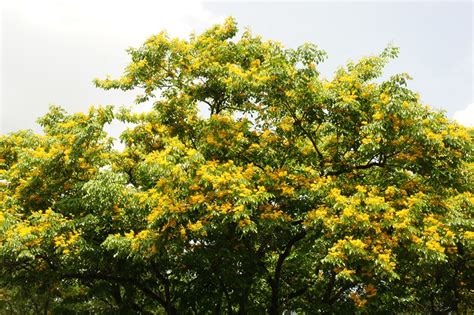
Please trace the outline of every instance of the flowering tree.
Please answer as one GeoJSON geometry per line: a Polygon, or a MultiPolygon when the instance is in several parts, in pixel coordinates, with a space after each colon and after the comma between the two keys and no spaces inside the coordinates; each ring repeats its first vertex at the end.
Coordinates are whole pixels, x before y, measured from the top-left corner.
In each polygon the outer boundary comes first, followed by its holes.
{"type": "Polygon", "coordinates": [[[308,312],[460,311],[471,308],[469,286],[472,282],[472,210],[473,202],[472,139],[467,130],[419,103],[419,96],[406,87],[407,74],[400,74],[383,81],[379,79],[385,64],[399,52],[391,46],[378,55],[352,62],[339,69],[331,80],[319,78],[318,66],[326,54],[310,43],[291,50],[274,41],[265,41],[245,30],[240,37],[234,20],[229,20],[187,40],[170,39],[164,32],[149,38],[141,48],[128,50],[132,60],[121,78],[94,81],[102,89],[142,90],[136,102],[154,101],[154,110],[142,113],[108,107],[91,108],[88,113],[68,114],[55,106],[39,121],[45,134],[21,131],[0,137],[0,258],[1,308],[15,312],[78,312],[82,311],[169,314],[192,313],[260,313],[281,314],[284,309],[308,312]],[[120,135],[125,148],[118,152],[103,127],[114,119],[133,125],[120,135]],[[198,113],[203,105],[211,113],[207,118],[198,113]]]}

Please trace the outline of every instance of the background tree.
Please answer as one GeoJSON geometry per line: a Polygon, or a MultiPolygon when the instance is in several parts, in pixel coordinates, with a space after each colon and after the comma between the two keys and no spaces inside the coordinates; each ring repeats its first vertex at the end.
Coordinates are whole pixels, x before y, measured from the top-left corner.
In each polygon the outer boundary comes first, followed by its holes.
{"type": "Polygon", "coordinates": [[[284,309],[302,312],[461,312],[470,308],[472,277],[472,139],[467,130],[420,103],[418,95],[407,88],[408,75],[402,74],[381,81],[383,66],[399,52],[390,46],[379,55],[349,63],[337,71],[332,80],[320,78],[318,66],[326,54],[310,43],[290,50],[275,41],[264,41],[247,30],[239,34],[234,19],[229,20],[187,40],[171,39],[164,32],[151,37],[139,49],[128,49],[132,60],[120,79],[95,80],[97,86],[105,89],[142,90],[136,102],[154,101],[151,112],[135,113],[128,109],[91,108],[87,114],[68,114],[55,106],[39,122],[45,130],[42,136],[25,130],[0,137],[1,214],[0,219],[0,279],[3,289],[0,303],[7,312],[21,312],[31,304],[46,312],[68,313],[80,311],[166,314],[191,313],[261,313],[280,314],[284,309]],[[117,152],[103,127],[115,118],[133,125],[121,134],[125,149],[117,152]],[[207,107],[209,118],[199,114],[200,107],[207,107]]]}

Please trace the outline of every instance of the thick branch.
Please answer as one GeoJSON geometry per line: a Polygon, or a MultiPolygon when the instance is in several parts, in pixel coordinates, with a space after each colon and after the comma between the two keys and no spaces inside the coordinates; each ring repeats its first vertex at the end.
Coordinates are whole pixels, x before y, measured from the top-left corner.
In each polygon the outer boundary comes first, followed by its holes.
{"type": "Polygon", "coordinates": [[[278,260],[276,264],[273,278],[269,278],[272,290],[271,303],[269,313],[273,315],[281,314],[280,309],[279,300],[281,273],[283,264],[286,258],[290,255],[292,247],[300,240],[306,236],[306,231],[304,230],[294,235],[286,245],[284,251],[279,255],[278,260]]]}
{"type": "Polygon", "coordinates": [[[339,170],[326,173],[326,176],[334,175],[338,175],[351,172],[351,171],[355,170],[359,170],[368,169],[374,167],[384,167],[386,163],[386,161],[384,157],[381,162],[370,162],[366,164],[362,165],[354,166],[339,170]]]}
{"type": "Polygon", "coordinates": [[[113,276],[99,274],[95,274],[89,273],[90,274],[72,273],[67,274],[63,274],[61,278],[68,279],[93,280],[101,280],[113,282],[117,283],[126,284],[132,285],[136,287],[148,296],[154,300],[158,301],[162,306],[166,308],[166,303],[164,299],[159,295],[148,288],[137,280],[132,278],[125,278],[113,276]]]}
{"type": "Polygon", "coordinates": [[[318,156],[320,160],[319,163],[322,168],[324,162],[324,158],[316,143],[315,139],[312,136],[303,126],[301,121],[292,110],[290,106],[288,104],[284,103],[290,114],[297,124],[300,129],[303,133],[310,141],[318,156]]]}

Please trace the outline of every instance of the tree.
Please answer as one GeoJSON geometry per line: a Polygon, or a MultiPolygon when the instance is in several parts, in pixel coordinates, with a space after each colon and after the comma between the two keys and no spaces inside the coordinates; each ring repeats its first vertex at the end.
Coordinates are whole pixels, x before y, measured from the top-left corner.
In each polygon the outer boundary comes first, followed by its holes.
{"type": "Polygon", "coordinates": [[[363,58],[338,69],[331,80],[321,78],[317,67],[326,57],[325,53],[310,43],[291,50],[274,41],[265,41],[246,30],[239,35],[235,20],[229,20],[187,40],[169,38],[164,32],[149,38],[140,48],[128,50],[132,60],[121,78],[94,81],[102,89],[141,90],[136,103],[152,101],[155,107],[149,112],[137,113],[127,108],[97,107],[86,113],[69,114],[55,106],[39,121],[45,134],[21,131],[0,137],[0,262],[1,303],[4,310],[23,313],[34,304],[37,310],[67,313],[84,311],[163,314],[199,313],[281,314],[285,309],[308,313],[329,312],[460,312],[471,309],[472,261],[473,141],[467,130],[420,103],[418,95],[407,88],[408,75],[400,74],[381,80],[383,66],[398,54],[398,48],[388,47],[380,55],[363,58]],[[121,134],[124,150],[114,150],[113,141],[103,130],[114,118],[132,126],[121,134]],[[198,110],[204,106],[210,114],[206,118],[198,110]]]}

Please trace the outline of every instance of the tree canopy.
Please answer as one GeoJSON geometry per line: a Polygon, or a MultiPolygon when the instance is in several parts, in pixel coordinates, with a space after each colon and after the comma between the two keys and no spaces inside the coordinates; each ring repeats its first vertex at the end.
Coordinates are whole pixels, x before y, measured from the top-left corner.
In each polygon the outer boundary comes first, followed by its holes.
{"type": "Polygon", "coordinates": [[[153,110],[139,113],[129,108],[93,107],[86,113],[69,114],[56,106],[38,121],[45,132],[20,131],[0,136],[0,308],[6,313],[52,313],[235,314],[280,314],[286,310],[309,314],[326,313],[461,312],[472,308],[473,202],[473,139],[468,130],[421,103],[418,95],[407,87],[408,74],[399,74],[382,80],[383,67],[399,53],[395,46],[339,68],[331,79],[321,77],[318,67],[327,55],[314,44],[303,44],[294,50],[252,34],[249,30],[239,32],[235,20],[230,19],[188,39],[170,38],[164,31],[149,38],[141,47],[128,49],[131,61],[120,78],[95,79],[98,88],[137,91],[136,103],[153,102],[153,110]],[[115,119],[130,125],[120,136],[125,148],[119,151],[103,128],[115,119]]]}

